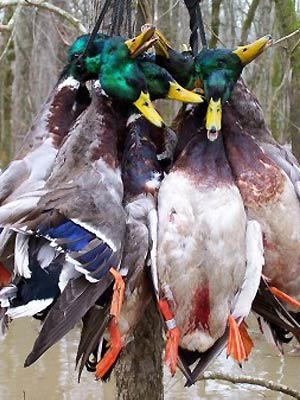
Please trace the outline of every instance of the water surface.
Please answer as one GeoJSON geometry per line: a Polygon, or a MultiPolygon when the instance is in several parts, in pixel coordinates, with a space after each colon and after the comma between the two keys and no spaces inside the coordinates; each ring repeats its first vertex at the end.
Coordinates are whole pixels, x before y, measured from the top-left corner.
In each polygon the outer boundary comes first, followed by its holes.
{"type": "MultiPolygon", "coordinates": [[[[74,362],[79,335],[79,329],[74,329],[63,339],[32,366],[24,369],[23,363],[32,346],[39,329],[38,321],[27,319],[22,319],[13,322],[8,335],[0,341],[0,357],[1,361],[0,376],[0,400],[113,400],[115,395],[113,378],[107,385],[94,381],[92,374],[84,371],[80,385],[77,381],[77,375],[74,362]]],[[[242,370],[222,354],[210,369],[235,374],[245,374],[259,377],[285,384],[300,391],[300,381],[299,374],[300,358],[296,354],[295,346],[288,346],[285,357],[279,357],[270,346],[265,343],[255,326],[252,322],[251,335],[255,343],[255,348],[242,370]]],[[[227,382],[215,381],[200,382],[188,389],[184,387],[184,379],[180,373],[171,379],[166,370],[165,379],[165,399],[170,400],[217,400],[228,399],[233,400],[274,399],[278,400],[291,398],[285,395],[255,386],[243,385],[233,385],[227,382]]]]}

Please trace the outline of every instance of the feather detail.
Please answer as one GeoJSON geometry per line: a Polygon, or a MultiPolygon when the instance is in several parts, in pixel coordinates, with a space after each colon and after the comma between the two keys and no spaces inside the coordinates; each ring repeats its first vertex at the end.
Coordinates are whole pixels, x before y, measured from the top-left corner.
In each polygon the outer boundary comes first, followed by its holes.
{"type": "Polygon", "coordinates": [[[2,288],[0,291],[0,303],[2,308],[10,307],[10,303],[11,299],[15,298],[17,294],[18,289],[17,288],[15,285],[11,284],[10,286],[2,288]]]}
{"type": "Polygon", "coordinates": [[[46,318],[41,331],[35,342],[33,349],[25,361],[24,367],[27,367],[37,360],[44,352],[59,340],[75,326],[91,307],[111,284],[113,282],[113,278],[111,274],[106,274],[100,281],[93,285],[87,281],[84,277],[69,281],[65,289],[52,308],[49,312],[46,318]]]}
{"type": "Polygon", "coordinates": [[[43,244],[45,245],[42,245],[37,254],[37,260],[41,268],[44,269],[48,267],[54,259],[56,255],[56,253],[54,249],[47,243],[43,244]]]}
{"type": "Polygon", "coordinates": [[[32,272],[29,267],[29,236],[21,233],[16,234],[15,247],[15,259],[14,270],[15,274],[23,277],[27,279],[31,278],[32,272]]]}
{"type": "Polygon", "coordinates": [[[157,260],[157,245],[158,225],[158,221],[157,210],[153,209],[149,212],[148,216],[148,220],[149,226],[150,236],[152,240],[152,245],[150,253],[151,267],[152,279],[156,296],[157,296],[158,299],[159,293],[158,275],[157,260]]]}
{"type": "Polygon", "coordinates": [[[9,318],[14,319],[22,317],[32,316],[44,310],[49,306],[51,305],[54,299],[52,298],[51,298],[49,299],[33,300],[26,304],[16,307],[8,308],[6,312],[6,314],[9,318]]]}
{"type": "Polygon", "coordinates": [[[247,222],[246,241],[247,267],[242,287],[235,297],[235,301],[232,313],[233,318],[240,322],[247,317],[251,309],[252,303],[258,290],[263,266],[264,265],[263,250],[262,232],[260,224],[256,221],[252,220],[247,222]]]}
{"type": "Polygon", "coordinates": [[[39,201],[41,196],[45,193],[43,190],[38,190],[25,194],[10,202],[0,207],[0,227],[9,224],[13,224],[19,221],[26,216],[33,210],[37,207],[39,201]]]}
{"type": "MultiPolygon", "coordinates": [[[[93,283],[98,281],[112,267],[116,267],[115,253],[108,243],[95,235],[103,236],[93,229],[96,233],[90,231],[90,226],[81,223],[78,219],[73,220],[62,217],[57,225],[51,226],[42,223],[38,226],[37,233],[50,241],[52,246],[61,252],[66,253],[66,260],[74,265],[77,271],[85,275],[86,279],[93,283]]],[[[112,243],[106,237],[105,239],[112,243]]]]}

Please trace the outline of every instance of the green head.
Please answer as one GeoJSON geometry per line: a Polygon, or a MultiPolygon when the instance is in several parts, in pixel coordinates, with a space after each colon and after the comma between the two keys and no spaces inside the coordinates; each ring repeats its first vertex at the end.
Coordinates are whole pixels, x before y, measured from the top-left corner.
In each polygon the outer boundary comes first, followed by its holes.
{"type": "Polygon", "coordinates": [[[79,60],[80,56],[82,55],[85,50],[87,44],[91,34],[87,34],[81,36],[77,38],[69,48],[67,52],[67,59],[69,63],[68,68],[69,74],[81,81],[85,81],[93,79],[97,79],[99,74],[101,54],[103,46],[105,42],[108,38],[108,36],[103,34],[97,34],[94,40],[88,50],[86,56],[79,60]],[[76,63],[77,59],[79,61],[76,63]]]}
{"type": "Polygon", "coordinates": [[[99,79],[102,87],[108,95],[121,101],[134,104],[146,118],[159,127],[163,126],[163,121],[152,105],[148,91],[145,77],[138,65],[137,61],[132,58],[128,46],[124,43],[124,39],[118,36],[114,36],[106,41],[103,47],[101,55],[101,63],[99,79]]]}
{"type": "Polygon", "coordinates": [[[203,101],[201,96],[193,92],[188,91],[178,84],[167,70],[159,66],[153,62],[141,60],[138,64],[145,77],[149,93],[152,101],[153,100],[164,98],[190,103],[199,103],[203,101]]]}
{"type": "Polygon", "coordinates": [[[196,75],[202,83],[204,91],[208,104],[206,119],[206,126],[208,133],[208,137],[211,141],[216,139],[221,128],[222,106],[229,99],[236,82],[240,76],[245,65],[249,63],[265,50],[270,44],[271,38],[269,35],[259,39],[251,44],[244,46],[240,46],[236,49],[203,49],[195,58],[195,62],[194,66],[196,75]]]}
{"type": "Polygon", "coordinates": [[[156,62],[170,73],[180,85],[187,89],[193,89],[195,77],[194,76],[194,59],[190,51],[187,50],[182,52],[179,52],[173,49],[168,41],[160,31],[156,28],[155,34],[158,39],[154,45],[156,54],[156,62]]]}

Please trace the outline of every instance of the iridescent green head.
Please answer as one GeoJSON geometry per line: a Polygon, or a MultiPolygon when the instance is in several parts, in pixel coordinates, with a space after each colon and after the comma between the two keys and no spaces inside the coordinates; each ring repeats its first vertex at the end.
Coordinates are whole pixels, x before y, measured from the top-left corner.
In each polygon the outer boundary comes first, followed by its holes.
{"type": "Polygon", "coordinates": [[[97,34],[94,40],[88,49],[86,56],[80,59],[80,57],[84,52],[89,39],[90,38],[90,34],[79,36],[69,48],[67,54],[67,58],[69,63],[68,70],[69,74],[73,76],[77,79],[81,81],[85,81],[93,79],[97,79],[99,74],[101,54],[103,46],[108,37],[107,35],[101,34],[97,34]]]}
{"type": "Polygon", "coordinates": [[[163,121],[152,105],[148,91],[145,77],[140,69],[136,60],[131,57],[131,53],[123,38],[115,36],[106,41],[103,47],[101,57],[101,63],[99,79],[102,87],[107,94],[112,97],[124,102],[134,104],[137,109],[149,120],[155,125],[160,127],[164,125],[163,121]]]}
{"type": "Polygon", "coordinates": [[[202,83],[205,97],[208,103],[206,119],[206,127],[209,140],[215,140],[218,136],[218,134],[221,129],[222,105],[229,99],[236,82],[240,76],[245,65],[251,62],[269,46],[271,41],[271,36],[267,35],[248,45],[240,46],[235,49],[204,49],[196,56],[194,66],[196,75],[202,83]]]}

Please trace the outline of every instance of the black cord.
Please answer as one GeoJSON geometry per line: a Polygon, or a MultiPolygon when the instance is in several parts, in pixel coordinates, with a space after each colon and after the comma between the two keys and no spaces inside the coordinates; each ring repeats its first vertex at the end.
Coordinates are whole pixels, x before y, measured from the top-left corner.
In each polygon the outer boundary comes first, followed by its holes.
{"type": "Polygon", "coordinates": [[[202,16],[200,5],[200,0],[183,0],[188,10],[190,18],[190,28],[191,32],[190,39],[190,44],[192,51],[194,57],[198,52],[199,45],[198,30],[200,35],[202,46],[207,49],[207,44],[202,16]]]}
{"type": "Polygon", "coordinates": [[[196,15],[197,23],[199,30],[202,46],[203,48],[207,48],[208,47],[207,42],[204,26],[201,9],[200,5],[200,1],[199,1],[196,6],[196,15]]]}
{"type": "Polygon", "coordinates": [[[98,32],[102,22],[111,2],[111,0],[106,0],[101,11],[94,27],[90,35],[89,39],[83,52],[81,55],[81,56],[77,59],[79,63],[81,59],[85,57],[95,38],[98,32]]]}

